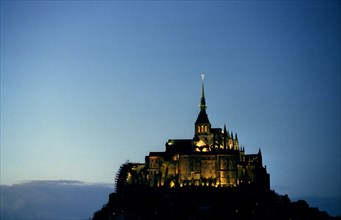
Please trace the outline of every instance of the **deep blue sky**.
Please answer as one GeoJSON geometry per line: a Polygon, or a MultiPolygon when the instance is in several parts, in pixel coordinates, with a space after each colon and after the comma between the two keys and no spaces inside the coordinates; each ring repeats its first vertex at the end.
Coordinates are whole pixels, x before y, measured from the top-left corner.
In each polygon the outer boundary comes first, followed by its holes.
{"type": "Polygon", "coordinates": [[[298,198],[313,197],[341,197],[340,132],[340,1],[334,1],[254,1],[190,1],[186,2],[136,1],[124,2],[98,1],[1,1],[1,184],[10,184],[31,180],[78,180],[88,182],[113,183],[120,164],[126,161],[141,162],[150,151],[164,151],[164,143],[171,138],[192,138],[194,134],[194,122],[198,114],[201,88],[200,73],[205,72],[205,91],[209,117],[213,127],[221,127],[226,123],[229,130],[238,133],[239,141],[245,148],[247,153],[257,153],[260,146],[263,154],[263,161],[271,175],[271,187],[277,192],[298,198]]]}

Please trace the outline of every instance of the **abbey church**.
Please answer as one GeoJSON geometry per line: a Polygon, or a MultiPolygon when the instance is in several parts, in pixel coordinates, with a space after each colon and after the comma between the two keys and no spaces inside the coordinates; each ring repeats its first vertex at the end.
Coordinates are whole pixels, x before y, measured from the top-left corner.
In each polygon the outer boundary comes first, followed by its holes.
{"type": "Polygon", "coordinates": [[[201,95],[200,104],[200,111],[194,125],[194,137],[191,139],[171,139],[167,141],[164,152],[151,152],[145,158],[145,164],[134,164],[132,163],[123,165],[116,178],[116,182],[117,190],[122,187],[130,185],[144,185],[150,187],[165,187],[174,188],[191,186],[212,187],[231,187],[248,186],[262,190],[270,190],[270,179],[265,167],[263,167],[261,150],[256,154],[246,154],[244,148],[239,145],[238,136],[225,128],[213,128],[209,120],[206,110],[206,104],[204,86],[204,75],[202,75],[201,95]]]}
{"type": "Polygon", "coordinates": [[[244,147],[240,146],[237,134],[227,130],[226,125],[222,128],[212,128],[206,109],[206,104],[204,86],[204,76],[202,75],[200,110],[194,125],[194,136],[190,139],[169,139],[165,145],[165,152],[150,152],[143,163],[133,163],[127,162],[121,165],[115,179],[116,191],[110,194],[108,203],[100,210],[94,213],[93,220],[134,219],[140,219],[144,220],[159,219],[207,220],[212,219],[250,220],[259,219],[269,220],[276,219],[280,220],[295,219],[331,219],[327,213],[309,207],[305,201],[291,202],[287,195],[280,195],[270,189],[270,177],[262,161],[262,154],[260,148],[256,154],[246,154],[244,147]]]}

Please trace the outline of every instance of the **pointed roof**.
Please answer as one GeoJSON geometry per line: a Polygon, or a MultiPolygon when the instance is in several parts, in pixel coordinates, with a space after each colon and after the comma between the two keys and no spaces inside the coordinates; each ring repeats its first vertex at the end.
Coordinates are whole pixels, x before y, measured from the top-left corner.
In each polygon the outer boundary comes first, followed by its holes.
{"type": "Polygon", "coordinates": [[[200,110],[205,110],[207,108],[205,99],[204,90],[204,77],[205,75],[203,74],[201,75],[202,79],[202,92],[200,106],[200,110]]]}
{"type": "Polygon", "coordinates": [[[258,155],[262,155],[260,146],[259,148],[258,155]]]}
{"type": "Polygon", "coordinates": [[[201,110],[195,123],[196,124],[210,124],[208,117],[208,116],[205,110],[201,110]]]}
{"type": "Polygon", "coordinates": [[[205,99],[204,90],[204,74],[201,75],[202,79],[202,90],[201,99],[199,107],[200,107],[200,112],[196,121],[195,124],[210,124],[207,113],[206,112],[206,108],[207,108],[205,99]]]}

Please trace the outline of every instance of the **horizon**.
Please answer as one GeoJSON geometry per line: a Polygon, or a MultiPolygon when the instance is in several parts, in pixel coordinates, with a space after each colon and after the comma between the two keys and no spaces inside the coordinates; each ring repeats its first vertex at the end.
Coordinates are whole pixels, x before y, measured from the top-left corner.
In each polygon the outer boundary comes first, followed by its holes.
{"type": "MultiPolygon", "coordinates": [[[[72,180],[35,180],[9,185],[4,185],[0,184],[0,189],[4,196],[2,196],[3,202],[1,209],[2,217],[11,216],[7,219],[16,219],[15,216],[21,218],[19,213],[28,213],[31,215],[36,217],[41,216],[40,211],[41,205],[39,201],[45,201],[49,198],[51,193],[63,198],[64,199],[56,199],[51,202],[52,206],[45,205],[45,209],[49,211],[42,216],[46,219],[52,219],[57,214],[52,209],[65,209],[62,216],[59,216],[59,219],[68,219],[72,218],[81,219],[88,219],[104,205],[108,202],[109,194],[115,192],[115,188],[113,183],[90,183],[72,180]],[[91,208],[85,212],[83,206],[79,207],[77,206],[78,211],[75,215],[74,207],[71,204],[74,199],[74,195],[69,193],[71,188],[83,200],[82,203],[91,208]],[[39,191],[43,192],[43,196],[36,193],[39,191]],[[31,212],[26,211],[30,205],[31,212]],[[66,205],[64,201],[69,201],[66,205]],[[93,194],[92,195],[90,199],[89,194],[93,194]],[[20,199],[20,205],[17,204],[20,199]],[[13,207],[10,209],[6,208],[8,207],[13,207]]],[[[311,197],[293,197],[287,194],[280,194],[275,191],[278,195],[287,195],[292,203],[301,200],[308,202],[309,206],[313,208],[315,207],[322,211],[327,212],[330,216],[337,217],[341,216],[341,212],[338,205],[341,201],[341,199],[336,197],[325,198],[311,197]]]]}

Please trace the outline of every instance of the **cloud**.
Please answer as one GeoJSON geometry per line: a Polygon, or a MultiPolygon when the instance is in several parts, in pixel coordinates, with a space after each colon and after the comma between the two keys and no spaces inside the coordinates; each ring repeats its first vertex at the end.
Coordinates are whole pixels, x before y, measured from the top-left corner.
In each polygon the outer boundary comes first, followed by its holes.
{"type": "Polygon", "coordinates": [[[90,184],[79,181],[58,180],[60,181],[32,181],[9,186],[5,185],[0,185],[0,212],[1,214],[0,219],[5,220],[15,219],[16,220],[30,220],[28,219],[37,220],[70,220],[91,219],[94,212],[100,209],[108,201],[108,197],[111,192],[113,192],[114,186],[107,184],[90,184]]]}

